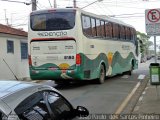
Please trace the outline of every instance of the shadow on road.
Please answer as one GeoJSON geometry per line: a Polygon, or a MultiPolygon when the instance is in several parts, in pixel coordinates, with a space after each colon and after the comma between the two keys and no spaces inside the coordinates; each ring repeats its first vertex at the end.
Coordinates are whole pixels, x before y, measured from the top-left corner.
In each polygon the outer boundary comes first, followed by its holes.
{"type": "Polygon", "coordinates": [[[73,82],[75,81],[68,83],[57,84],[56,83],[55,88],[59,90],[71,89],[87,86],[94,85],[99,86],[105,84],[109,83],[107,82],[112,82],[118,79],[122,79],[120,78],[124,75],[123,74],[119,74],[114,76],[108,77],[106,77],[106,79],[104,83],[102,84],[98,84],[96,79],[94,80],[87,80],[79,81],[73,82]]]}
{"type": "Polygon", "coordinates": [[[60,90],[69,89],[74,89],[75,88],[87,86],[95,84],[95,80],[89,80],[91,81],[87,80],[83,80],[85,81],[72,82],[64,84],[57,84],[57,86],[55,86],[55,88],[60,90]]]}

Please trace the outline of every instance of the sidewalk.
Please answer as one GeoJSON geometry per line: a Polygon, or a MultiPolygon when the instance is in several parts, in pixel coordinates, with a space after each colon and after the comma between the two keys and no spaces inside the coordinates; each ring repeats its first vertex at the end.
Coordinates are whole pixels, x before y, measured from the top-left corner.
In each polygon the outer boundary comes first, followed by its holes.
{"type": "Polygon", "coordinates": [[[149,81],[147,85],[147,86],[139,99],[139,100],[133,111],[133,114],[160,114],[160,86],[157,86],[157,90],[155,85],[150,85],[149,81]]]}

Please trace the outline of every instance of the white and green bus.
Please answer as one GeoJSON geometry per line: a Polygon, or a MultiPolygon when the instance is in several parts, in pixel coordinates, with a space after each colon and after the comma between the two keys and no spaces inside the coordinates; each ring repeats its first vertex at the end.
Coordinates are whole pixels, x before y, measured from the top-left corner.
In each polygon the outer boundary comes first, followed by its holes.
{"type": "Polygon", "coordinates": [[[36,80],[54,80],[58,82],[62,81],[66,81],[91,80],[96,79],[98,83],[103,83],[105,79],[105,76],[111,76],[122,73],[127,72],[131,74],[132,70],[136,69],[138,66],[137,55],[138,57],[138,46],[136,38],[136,30],[131,26],[120,21],[104,16],[97,15],[83,11],[77,8],[64,8],[62,9],[52,9],[35,11],[30,14],[29,31],[28,35],[29,43],[29,61],[30,73],[31,79],[36,80]]]}

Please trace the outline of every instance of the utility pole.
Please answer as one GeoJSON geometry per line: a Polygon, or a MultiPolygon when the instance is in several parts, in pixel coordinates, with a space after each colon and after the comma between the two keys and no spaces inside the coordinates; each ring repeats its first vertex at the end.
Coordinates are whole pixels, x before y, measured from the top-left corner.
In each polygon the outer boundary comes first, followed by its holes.
{"type": "Polygon", "coordinates": [[[77,7],[76,2],[76,0],[73,0],[73,5],[75,9],[77,7]]]}
{"type": "Polygon", "coordinates": [[[56,0],[54,0],[54,8],[57,8],[57,5],[56,0]]]}
{"type": "Polygon", "coordinates": [[[37,1],[36,0],[32,0],[32,11],[38,10],[37,9],[37,1]]]}
{"type": "Polygon", "coordinates": [[[5,15],[6,26],[7,25],[9,25],[8,20],[6,13],[6,9],[4,9],[5,15]]]}

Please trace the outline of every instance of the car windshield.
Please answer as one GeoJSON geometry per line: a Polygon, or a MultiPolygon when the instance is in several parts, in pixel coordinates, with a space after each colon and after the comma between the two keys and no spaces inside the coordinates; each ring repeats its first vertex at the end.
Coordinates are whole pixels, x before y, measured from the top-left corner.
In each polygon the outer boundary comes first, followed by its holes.
{"type": "Polygon", "coordinates": [[[23,112],[32,107],[38,102],[43,99],[42,96],[43,98],[42,93],[38,92],[30,96],[20,104],[18,106],[15,110],[16,113],[19,114],[23,113],[23,112]]]}

